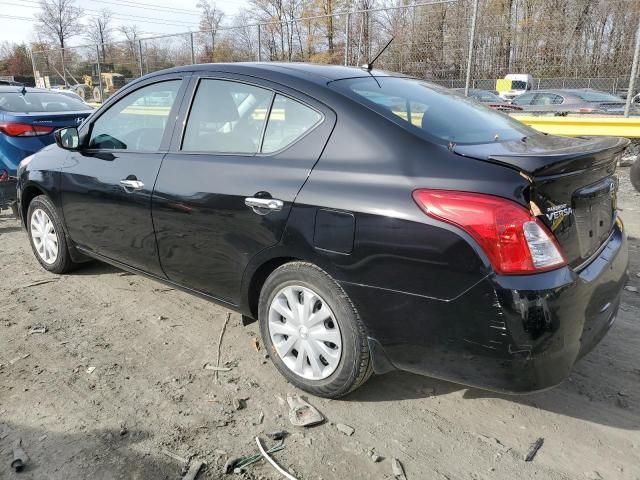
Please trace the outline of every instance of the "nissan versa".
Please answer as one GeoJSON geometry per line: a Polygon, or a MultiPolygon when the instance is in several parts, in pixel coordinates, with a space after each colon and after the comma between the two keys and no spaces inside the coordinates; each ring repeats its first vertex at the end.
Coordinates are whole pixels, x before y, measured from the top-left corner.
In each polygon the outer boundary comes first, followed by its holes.
{"type": "Polygon", "coordinates": [[[372,70],[332,66],[269,63],[197,65],[153,73],[122,88],[78,128],[58,129],[56,143],[25,159],[19,167],[19,209],[37,260],[49,271],[64,274],[87,259],[98,259],[202,296],[259,321],[261,333],[276,367],[292,384],[319,396],[338,397],[358,388],[372,374],[400,369],[496,391],[528,392],[551,387],[566,378],[576,361],[594,347],[614,322],[627,274],[628,253],[623,225],[616,213],[616,162],[628,141],[616,138],[564,138],[542,134],[455,92],[418,80],[372,70]]]}

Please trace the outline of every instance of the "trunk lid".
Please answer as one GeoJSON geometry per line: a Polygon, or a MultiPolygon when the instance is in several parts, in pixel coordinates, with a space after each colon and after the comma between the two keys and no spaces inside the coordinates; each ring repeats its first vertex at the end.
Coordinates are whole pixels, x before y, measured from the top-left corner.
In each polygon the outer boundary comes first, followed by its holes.
{"type": "Polygon", "coordinates": [[[77,111],[75,112],[48,112],[24,113],[4,112],[6,119],[17,122],[43,126],[50,126],[55,128],[70,127],[78,127],[93,111],[77,111]]]}
{"type": "Polygon", "coordinates": [[[531,202],[531,210],[548,226],[562,248],[570,266],[577,267],[589,260],[609,237],[614,226],[616,217],[616,199],[618,184],[615,174],[618,157],[629,142],[627,139],[606,137],[594,138],[574,138],[550,136],[539,134],[521,140],[486,144],[453,146],[455,153],[468,157],[499,164],[520,171],[530,182],[530,189],[525,194],[531,202]]]}

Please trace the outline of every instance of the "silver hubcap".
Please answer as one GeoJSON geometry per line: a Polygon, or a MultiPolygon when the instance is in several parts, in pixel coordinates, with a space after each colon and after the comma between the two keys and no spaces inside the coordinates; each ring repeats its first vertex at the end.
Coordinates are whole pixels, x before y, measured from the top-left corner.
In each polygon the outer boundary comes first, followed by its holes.
{"type": "Polygon", "coordinates": [[[305,379],[320,380],[328,377],[335,371],[340,361],[342,349],[342,338],[338,324],[332,311],[323,299],[316,293],[305,287],[293,285],[285,287],[276,294],[269,308],[268,319],[269,334],[277,354],[291,371],[305,379]]]}
{"type": "Polygon", "coordinates": [[[40,258],[47,264],[52,264],[56,261],[58,253],[58,238],[51,220],[45,211],[41,209],[35,209],[31,215],[30,232],[33,243],[40,258]]]}

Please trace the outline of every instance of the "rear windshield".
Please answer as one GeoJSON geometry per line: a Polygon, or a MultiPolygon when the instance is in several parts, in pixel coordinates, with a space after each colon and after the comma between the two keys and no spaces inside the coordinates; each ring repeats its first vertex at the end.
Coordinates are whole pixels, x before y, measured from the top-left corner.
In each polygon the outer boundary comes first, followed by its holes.
{"type": "Polygon", "coordinates": [[[43,92],[28,92],[24,95],[19,92],[2,92],[0,95],[0,111],[20,113],[64,112],[73,111],[84,111],[89,110],[89,107],[81,101],[62,94],[43,92]]]}
{"type": "Polygon", "coordinates": [[[470,96],[484,102],[500,102],[503,100],[499,96],[489,91],[479,90],[473,90],[468,92],[470,96]]]}
{"type": "Polygon", "coordinates": [[[474,100],[447,89],[419,80],[405,78],[383,77],[367,77],[335,81],[330,84],[333,88],[399,124],[411,131],[439,143],[471,144],[513,140],[528,136],[535,135],[535,131],[502,113],[493,110],[474,100]]]}
{"type": "Polygon", "coordinates": [[[578,97],[587,102],[612,102],[621,103],[624,101],[622,99],[611,94],[603,92],[595,91],[574,91],[573,93],[578,97]]]}

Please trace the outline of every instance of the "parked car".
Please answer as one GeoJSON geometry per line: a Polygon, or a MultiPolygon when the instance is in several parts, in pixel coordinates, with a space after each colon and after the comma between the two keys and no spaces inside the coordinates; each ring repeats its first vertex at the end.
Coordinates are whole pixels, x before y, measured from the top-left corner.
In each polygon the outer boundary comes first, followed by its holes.
{"type": "Polygon", "coordinates": [[[10,80],[0,79],[0,86],[23,86],[23,83],[10,80]]]}
{"type": "MultiPolygon", "coordinates": [[[[612,94],[591,89],[575,89],[571,90],[563,89],[557,90],[539,90],[526,93],[514,99],[511,104],[516,105],[527,111],[562,113],[611,113],[615,114],[624,113],[625,101],[612,94]]],[[[633,106],[633,112],[640,111],[637,106],[633,106]]]]}
{"type": "Polygon", "coordinates": [[[508,74],[503,78],[511,81],[511,86],[510,90],[499,92],[500,97],[508,101],[512,100],[517,97],[531,90],[533,86],[533,77],[529,74],[508,74]]]}
{"type": "MultiPolygon", "coordinates": [[[[492,91],[479,89],[468,89],[468,96],[484,104],[493,109],[506,112],[522,111],[522,108],[512,104],[509,102],[504,100],[492,91]]],[[[460,93],[464,93],[464,88],[454,89],[460,93]]]]}
{"type": "Polygon", "coordinates": [[[628,256],[624,228],[616,213],[616,162],[629,140],[614,138],[568,138],[545,135],[479,103],[424,81],[363,69],[321,65],[268,63],[192,65],[150,74],[123,87],[80,126],[58,130],[55,144],[22,161],[19,173],[19,209],[35,255],[44,269],[63,275],[88,259],[98,259],[211,300],[258,321],[264,345],[276,367],[291,383],[318,396],[339,397],[359,387],[372,373],[400,369],[483,388],[508,392],[528,392],[551,387],[566,378],[575,362],[595,346],[614,322],[627,272],[628,256]],[[146,107],[146,99],[172,98],[166,107],[146,107]]]}
{"type": "Polygon", "coordinates": [[[34,153],[55,141],[53,133],[55,129],[72,125],[77,126],[91,113],[92,109],[82,102],[78,102],[64,95],[47,90],[41,89],[11,86],[0,86],[0,186],[2,193],[3,202],[5,206],[16,200],[15,178],[19,162],[25,157],[34,153]]]}

